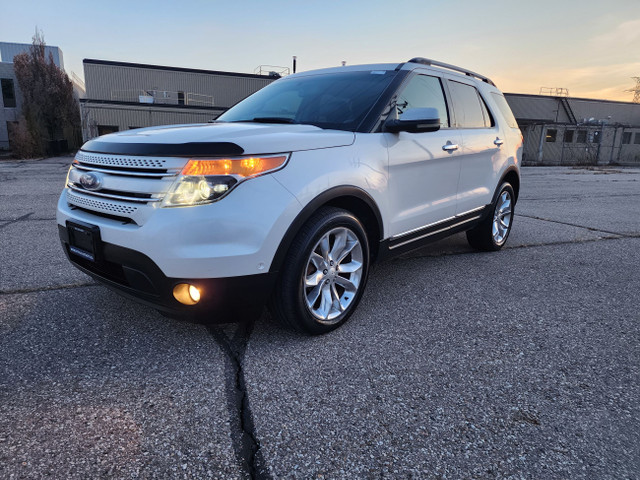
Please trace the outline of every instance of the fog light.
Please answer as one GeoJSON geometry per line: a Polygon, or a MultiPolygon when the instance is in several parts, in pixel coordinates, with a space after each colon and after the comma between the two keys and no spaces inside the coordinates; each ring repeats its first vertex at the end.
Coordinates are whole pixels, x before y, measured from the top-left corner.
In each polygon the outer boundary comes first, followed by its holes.
{"type": "Polygon", "coordinates": [[[173,294],[176,300],[185,305],[194,305],[198,303],[201,297],[200,291],[196,286],[188,284],[182,283],[175,286],[173,290],[173,294]]]}

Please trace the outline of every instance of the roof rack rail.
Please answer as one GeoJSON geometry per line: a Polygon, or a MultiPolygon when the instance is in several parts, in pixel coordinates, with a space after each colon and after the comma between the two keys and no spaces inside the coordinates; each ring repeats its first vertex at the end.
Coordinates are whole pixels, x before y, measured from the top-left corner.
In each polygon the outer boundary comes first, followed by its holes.
{"type": "Polygon", "coordinates": [[[495,87],[495,83],[488,78],[484,76],[463,68],[433,60],[421,57],[415,57],[411,59],[406,63],[416,63],[428,66],[435,66],[451,70],[462,73],[468,76],[474,77],[495,87]]]}

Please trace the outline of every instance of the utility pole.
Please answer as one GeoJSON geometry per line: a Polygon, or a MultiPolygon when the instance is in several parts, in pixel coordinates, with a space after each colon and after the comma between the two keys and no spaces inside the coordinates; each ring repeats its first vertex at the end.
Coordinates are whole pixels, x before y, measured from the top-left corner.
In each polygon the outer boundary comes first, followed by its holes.
{"type": "Polygon", "coordinates": [[[632,102],[635,103],[640,103],[640,77],[630,77],[637,82],[635,88],[625,90],[625,92],[634,93],[634,96],[632,102]]]}

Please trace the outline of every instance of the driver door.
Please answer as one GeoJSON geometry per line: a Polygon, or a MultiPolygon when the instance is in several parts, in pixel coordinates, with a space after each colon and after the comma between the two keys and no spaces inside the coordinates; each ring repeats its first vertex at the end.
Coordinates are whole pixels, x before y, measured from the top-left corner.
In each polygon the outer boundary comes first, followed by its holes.
{"type": "Polygon", "coordinates": [[[434,132],[410,133],[406,132],[392,133],[385,133],[388,146],[389,160],[389,190],[391,221],[390,225],[392,240],[409,237],[424,228],[455,216],[457,191],[461,165],[460,158],[461,140],[456,129],[451,128],[453,123],[446,99],[441,78],[432,74],[420,73],[410,78],[399,93],[396,106],[398,115],[412,108],[436,108],[440,115],[441,129],[434,132]]]}

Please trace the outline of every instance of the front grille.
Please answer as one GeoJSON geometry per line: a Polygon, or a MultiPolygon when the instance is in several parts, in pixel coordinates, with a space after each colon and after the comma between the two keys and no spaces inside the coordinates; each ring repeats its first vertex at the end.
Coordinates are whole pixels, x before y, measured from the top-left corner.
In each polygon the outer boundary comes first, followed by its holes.
{"type": "Polygon", "coordinates": [[[133,206],[119,202],[113,202],[98,200],[79,195],[72,191],[68,191],[67,198],[69,204],[85,208],[85,209],[103,212],[109,214],[116,214],[120,216],[130,216],[135,213],[138,208],[137,206],[133,206]]]}
{"type": "Polygon", "coordinates": [[[76,156],[76,160],[81,163],[99,166],[102,165],[129,168],[162,169],[166,169],[167,159],[159,159],[144,157],[137,158],[133,157],[117,156],[97,154],[92,154],[84,152],[79,152],[76,156]]]}
{"type": "Polygon", "coordinates": [[[141,225],[148,216],[153,205],[163,199],[184,166],[188,159],[176,157],[157,158],[153,157],[136,157],[119,155],[97,154],[86,152],[78,152],[69,174],[67,197],[68,204],[104,217],[114,216],[123,217],[141,225]],[[90,184],[91,190],[84,187],[81,182],[85,182],[87,173],[98,179],[98,188],[90,184]]]}

